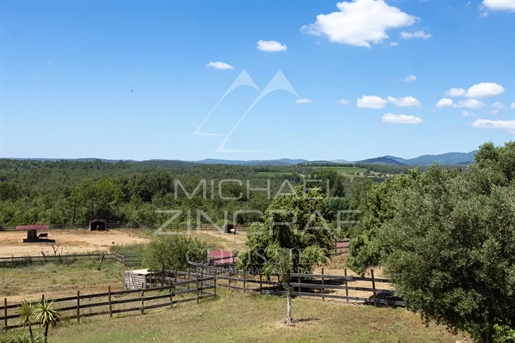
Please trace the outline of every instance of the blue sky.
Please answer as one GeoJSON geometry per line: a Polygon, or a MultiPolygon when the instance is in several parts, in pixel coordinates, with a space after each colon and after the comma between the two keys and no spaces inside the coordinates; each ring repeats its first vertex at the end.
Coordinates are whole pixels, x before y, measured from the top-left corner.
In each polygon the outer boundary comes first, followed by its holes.
{"type": "Polygon", "coordinates": [[[52,158],[169,159],[196,160],[207,158],[234,159],[258,159],[291,158],[356,160],[385,155],[393,155],[407,158],[453,151],[469,152],[488,140],[500,145],[515,138],[515,0],[443,1],[392,1],[356,0],[342,2],[322,1],[2,1],[0,10],[1,114],[0,157],[52,158]]]}

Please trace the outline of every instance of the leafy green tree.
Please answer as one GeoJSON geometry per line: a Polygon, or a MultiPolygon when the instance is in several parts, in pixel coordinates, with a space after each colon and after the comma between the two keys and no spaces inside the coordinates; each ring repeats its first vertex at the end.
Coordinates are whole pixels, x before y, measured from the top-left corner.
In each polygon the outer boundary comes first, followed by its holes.
{"type": "Polygon", "coordinates": [[[158,270],[164,273],[165,270],[187,270],[191,265],[191,263],[198,263],[207,261],[207,248],[206,243],[199,240],[185,235],[177,234],[167,231],[161,235],[155,236],[146,247],[143,253],[143,263],[150,269],[158,270]]]}
{"type": "MultiPolygon", "coordinates": [[[[368,268],[380,265],[383,246],[379,239],[378,235],[381,230],[382,225],[392,219],[395,214],[395,205],[393,201],[394,196],[412,184],[420,175],[419,169],[415,169],[406,175],[400,175],[387,179],[383,183],[371,186],[368,183],[368,191],[366,194],[366,205],[360,207],[362,210],[359,227],[360,233],[351,239],[349,247],[349,255],[347,261],[347,265],[356,272],[363,275],[368,268]]],[[[356,203],[361,203],[364,201],[357,199],[356,203]]]]}
{"type": "Polygon", "coordinates": [[[38,323],[44,327],[44,343],[48,342],[48,331],[50,326],[56,327],[61,320],[61,315],[59,310],[54,308],[53,303],[46,300],[37,303],[34,310],[33,322],[38,323]]]}
{"type": "Polygon", "coordinates": [[[264,215],[264,224],[254,223],[247,231],[247,252],[239,256],[238,266],[243,269],[262,269],[266,274],[275,269],[278,254],[277,249],[288,249],[292,255],[292,270],[310,270],[315,263],[324,263],[329,259],[329,254],[332,249],[334,240],[332,227],[323,218],[321,214],[325,199],[319,189],[312,189],[305,193],[299,185],[293,189],[292,193],[276,197],[268,207],[264,215]]]}
{"type": "Polygon", "coordinates": [[[433,166],[410,185],[391,197],[391,218],[383,223],[378,235],[384,247],[382,264],[387,275],[395,285],[396,292],[405,300],[411,310],[419,312],[426,321],[433,320],[447,325],[450,329],[467,331],[476,339],[483,343],[493,342],[494,326],[499,325],[515,329],[515,185],[507,187],[497,171],[487,167],[472,167],[468,172],[463,174],[433,166]]]}

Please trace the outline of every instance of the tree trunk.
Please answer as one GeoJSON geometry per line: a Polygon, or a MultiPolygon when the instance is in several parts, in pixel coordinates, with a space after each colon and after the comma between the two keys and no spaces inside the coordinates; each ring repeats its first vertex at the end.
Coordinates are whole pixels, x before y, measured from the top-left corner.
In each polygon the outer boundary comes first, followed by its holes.
{"type": "Polygon", "coordinates": [[[291,307],[291,287],[288,287],[287,292],[287,320],[286,318],[287,325],[292,325],[291,307]]]}
{"type": "Polygon", "coordinates": [[[45,324],[44,339],[44,343],[47,343],[48,331],[49,327],[49,323],[47,323],[45,324]]]}
{"type": "Polygon", "coordinates": [[[34,342],[34,338],[31,324],[29,322],[29,326],[30,342],[34,343],[32,342],[34,342]]]}
{"type": "Polygon", "coordinates": [[[480,335],[481,343],[492,343],[493,341],[493,325],[488,324],[484,331],[480,333],[480,335]]]}

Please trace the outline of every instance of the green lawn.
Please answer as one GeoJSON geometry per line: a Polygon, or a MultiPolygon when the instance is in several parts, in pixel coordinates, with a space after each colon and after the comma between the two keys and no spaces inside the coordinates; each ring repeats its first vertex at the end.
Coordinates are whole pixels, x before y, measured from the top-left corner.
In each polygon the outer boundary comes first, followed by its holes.
{"type": "Polygon", "coordinates": [[[292,328],[283,323],[285,315],[285,298],[262,295],[251,295],[219,288],[219,299],[205,300],[199,304],[193,303],[179,304],[175,309],[166,309],[143,315],[136,314],[119,318],[95,317],[83,320],[80,325],[73,322],[51,330],[49,340],[53,343],[89,343],[108,342],[112,343],[147,342],[314,342],[453,342],[464,337],[451,335],[443,327],[432,324],[425,328],[419,316],[402,309],[376,308],[368,306],[346,304],[307,299],[294,299],[292,307],[295,324],[292,328]]]}

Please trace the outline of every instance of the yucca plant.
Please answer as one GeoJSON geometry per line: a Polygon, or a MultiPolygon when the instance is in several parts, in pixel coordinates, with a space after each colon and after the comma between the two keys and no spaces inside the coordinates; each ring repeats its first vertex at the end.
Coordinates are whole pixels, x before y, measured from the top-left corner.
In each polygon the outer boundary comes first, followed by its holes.
{"type": "Polygon", "coordinates": [[[53,308],[53,302],[47,302],[45,299],[36,305],[34,310],[33,323],[38,323],[45,327],[44,334],[44,343],[47,343],[48,332],[49,326],[56,327],[61,320],[61,315],[58,309],[53,308]]]}
{"type": "Polygon", "coordinates": [[[32,343],[34,342],[34,338],[32,328],[34,313],[34,308],[31,303],[27,302],[28,301],[23,301],[20,306],[20,312],[19,316],[20,324],[23,327],[27,327],[28,325],[30,337],[30,342],[32,343]]]}

